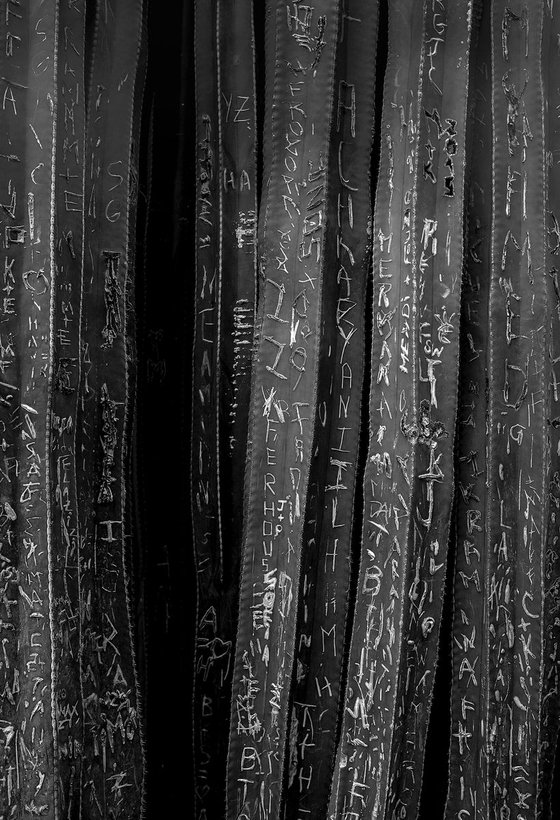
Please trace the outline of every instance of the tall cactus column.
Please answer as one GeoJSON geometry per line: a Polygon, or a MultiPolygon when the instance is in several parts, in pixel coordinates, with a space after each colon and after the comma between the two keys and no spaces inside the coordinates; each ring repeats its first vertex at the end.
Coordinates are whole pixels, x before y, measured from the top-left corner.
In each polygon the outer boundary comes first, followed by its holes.
{"type": "MultiPolygon", "coordinates": [[[[388,761],[394,704],[382,710],[373,683],[385,666],[391,676],[396,672],[397,656],[389,656],[386,665],[378,650],[381,640],[391,638],[399,621],[402,603],[394,594],[389,598],[381,595],[382,565],[377,558],[377,548],[386,538],[385,557],[398,558],[401,547],[391,555],[396,536],[407,532],[410,489],[411,450],[400,431],[401,421],[395,410],[400,395],[407,402],[415,400],[412,388],[416,371],[415,336],[415,275],[413,232],[415,218],[419,101],[418,78],[421,74],[424,55],[423,41],[424,9],[421,4],[404,2],[391,6],[388,22],[389,56],[385,74],[384,93],[392,96],[389,105],[384,103],[380,138],[381,151],[374,223],[373,252],[374,304],[373,308],[372,377],[369,401],[369,428],[368,459],[365,472],[363,521],[368,523],[363,536],[342,728],[329,810],[331,820],[347,813],[382,817],[387,787],[388,761]],[[391,514],[385,496],[392,488],[402,507],[401,514],[391,514]]],[[[384,699],[394,702],[394,677],[383,686],[384,699]]]]}
{"type": "Polygon", "coordinates": [[[453,428],[456,409],[459,316],[461,279],[466,109],[473,4],[446,2],[433,7],[410,2],[393,4],[389,11],[389,51],[381,139],[381,167],[374,226],[374,315],[370,412],[370,442],[364,484],[365,506],[362,551],[341,745],[331,804],[331,817],[346,813],[356,817],[417,816],[424,750],[438,648],[438,636],[453,492],[453,428]]]}
{"type": "Polygon", "coordinates": [[[453,818],[462,811],[470,812],[474,820],[486,819],[487,797],[484,780],[480,775],[486,764],[487,725],[483,719],[483,683],[486,673],[483,663],[484,647],[488,637],[486,624],[485,535],[484,523],[488,498],[486,487],[486,447],[487,439],[489,326],[487,321],[490,278],[492,215],[492,124],[490,4],[484,4],[478,39],[474,48],[469,119],[468,164],[466,198],[466,234],[461,317],[460,381],[456,444],[456,525],[452,543],[456,551],[455,558],[452,655],[453,659],[451,721],[451,740],[449,758],[449,788],[446,817],[453,818]]]}
{"type": "Polygon", "coordinates": [[[363,468],[360,450],[364,381],[369,352],[365,349],[368,282],[371,267],[372,217],[371,173],[376,67],[375,56],[379,15],[378,2],[355,0],[346,4],[339,28],[336,62],[329,189],[323,193],[328,208],[323,285],[323,316],[317,404],[316,434],[303,538],[302,589],[296,646],[296,684],[294,688],[290,734],[289,793],[286,816],[325,816],[328,806],[346,669],[346,638],[354,586],[352,546],[360,511],[356,498],[363,468]]]}
{"type": "MultiPolygon", "coordinates": [[[[539,816],[538,787],[550,783],[551,751],[548,747],[554,735],[555,619],[547,609],[546,584],[553,596],[556,565],[554,465],[559,455],[550,448],[556,434],[551,423],[551,399],[555,402],[553,358],[555,331],[553,253],[547,252],[547,182],[554,180],[553,162],[547,175],[546,150],[552,151],[556,134],[554,118],[546,115],[543,79],[549,77],[554,16],[545,3],[493,3],[485,10],[475,87],[478,97],[473,131],[472,184],[465,303],[467,319],[462,353],[464,386],[458,453],[461,497],[458,502],[457,574],[455,579],[454,696],[448,816],[466,812],[476,819],[515,811],[522,817],[539,816]],[[492,188],[488,187],[489,125],[492,129],[492,188]],[[483,379],[485,356],[488,375],[486,399],[483,379]],[[482,359],[476,374],[472,369],[477,357],[482,359]],[[468,391],[472,413],[466,413],[468,391]]],[[[548,247],[556,247],[552,231],[548,247]]]]}
{"type": "Polygon", "coordinates": [[[55,276],[53,202],[56,178],[57,75],[58,39],[57,2],[6,8],[10,23],[10,35],[1,56],[3,83],[1,174],[3,283],[1,332],[2,372],[0,423],[5,464],[0,477],[2,601],[2,663],[0,668],[2,748],[2,777],[0,785],[0,813],[5,816],[57,815],[58,742],[57,723],[55,618],[53,579],[56,538],[52,528],[53,500],[51,489],[51,395],[54,366],[54,308],[52,297],[55,276]]]}
{"type": "Polygon", "coordinates": [[[247,501],[242,561],[239,619],[233,685],[228,775],[228,818],[281,818],[290,693],[292,683],[303,530],[315,425],[325,249],[326,197],[328,189],[335,60],[341,5],[335,0],[322,0],[313,7],[273,1],[267,3],[267,117],[265,128],[264,192],[260,216],[262,292],[260,296],[249,423],[250,451],[246,483],[247,501]]]}
{"type": "Polygon", "coordinates": [[[82,351],[81,318],[83,285],[86,86],[85,3],[80,3],[73,12],[63,3],[59,9],[59,31],[68,31],[67,36],[59,40],[58,65],[62,60],[69,70],[57,74],[57,124],[55,154],[54,217],[55,230],[53,251],[57,271],[50,290],[53,303],[53,373],[51,387],[51,475],[53,543],[53,614],[57,655],[57,734],[59,761],[60,802],[71,817],[82,809],[83,772],[86,723],[86,704],[82,687],[83,619],[84,610],[81,589],[82,562],[85,558],[79,525],[78,475],[80,470],[80,460],[76,451],[77,422],[82,351]]]}
{"type": "Polygon", "coordinates": [[[195,817],[221,815],[225,810],[225,780],[234,647],[237,613],[248,420],[247,403],[250,390],[256,291],[256,222],[257,218],[256,119],[254,44],[252,4],[239,0],[198,0],[195,6],[196,135],[197,139],[195,331],[193,349],[193,409],[191,470],[193,523],[197,573],[197,611],[193,714],[196,789],[195,817]]]}
{"type": "Polygon", "coordinates": [[[253,40],[251,4],[196,0],[197,182],[192,493],[198,593],[194,712],[198,820],[212,813],[243,820],[316,816],[339,820],[416,818],[427,795],[424,759],[436,673],[445,655],[439,648],[449,550],[453,551],[452,665],[439,673],[452,676],[447,818],[526,820],[549,816],[553,761],[558,738],[560,653],[558,516],[560,508],[558,385],[560,288],[556,260],[560,246],[558,188],[558,13],[554,2],[514,0],[396,0],[387,4],[388,32],[375,212],[371,228],[369,163],[371,144],[379,2],[265,2],[264,53],[253,40]],[[361,443],[363,384],[369,381],[367,456],[361,443]],[[254,83],[255,48],[265,70],[265,89],[254,83]],[[258,94],[263,97],[263,139],[254,130],[258,94]],[[368,305],[366,282],[371,252],[374,302],[368,305]],[[372,351],[364,349],[371,321],[372,351]]]}
{"type": "Polygon", "coordinates": [[[139,709],[129,604],[127,495],[130,479],[127,469],[133,352],[130,323],[132,311],[128,221],[136,194],[131,188],[131,127],[142,14],[141,2],[121,3],[117,17],[108,19],[105,4],[99,2],[93,39],[86,38],[85,2],[6,4],[6,48],[2,50],[3,104],[0,174],[4,294],[2,299],[0,423],[4,464],[1,476],[2,649],[0,711],[2,742],[1,814],[7,817],[139,817],[142,813],[143,756],[140,742],[139,709]]]}
{"type": "Polygon", "coordinates": [[[80,585],[82,616],[81,684],[85,706],[84,765],[82,799],[90,815],[102,817],[111,812],[128,812],[130,817],[143,814],[143,754],[139,712],[140,708],[131,617],[129,564],[130,534],[128,457],[134,389],[133,302],[134,273],[131,254],[130,220],[137,191],[133,188],[134,170],[131,153],[134,140],[135,100],[142,97],[136,84],[144,79],[137,76],[141,39],[143,6],[141,0],[126,0],[110,15],[103,1],[97,3],[93,34],[87,102],[84,208],[84,247],[77,455],[79,467],[80,536],[83,540],[80,585]]]}
{"type": "Polygon", "coordinates": [[[388,815],[408,814],[417,816],[420,799],[425,750],[438,654],[442,606],[454,494],[454,442],[459,370],[459,334],[463,260],[465,176],[467,156],[467,104],[470,81],[472,29],[478,24],[477,3],[452,0],[429,6],[426,21],[423,95],[419,126],[419,159],[415,235],[418,270],[417,295],[417,418],[409,429],[404,421],[402,433],[416,442],[416,461],[412,475],[411,525],[408,532],[404,629],[394,744],[392,751],[391,777],[388,815]]]}
{"type": "Polygon", "coordinates": [[[549,455],[547,484],[548,512],[545,555],[543,565],[544,611],[543,634],[543,659],[539,746],[542,764],[539,769],[538,796],[537,808],[545,817],[552,813],[551,792],[560,721],[560,558],[560,390],[559,386],[560,342],[560,281],[559,277],[560,227],[560,121],[558,117],[560,102],[560,86],[559,82],[560,54],[558,50],[560,39],[560,10],[552,4],[546,4],[544,11],[543,42],[543,81],[545,140],[545,166],[547,187],[546,216],[546,280],[548,292],[549,329],[547,373],[549,406],[548,411],[549,455]]]}
{"type": "Polygon", "coordinates": [[[485,710],[482,716],[487,728],[487,795],[489,811],[505,811],[516,803],[526,812],[535,812],[538,771],[543,652],[543,566],[546,542],[548,479],[549,336],[550,332],[545,241],[545,197],[546,189],[543,108],[542,48],[544,3],[530,4],[493,2],[492,7],[493,215],[489,324],[489,356],[488,482],[489,498],[486,521],[485,568],[487,615],[485,631],[485,710]]]}

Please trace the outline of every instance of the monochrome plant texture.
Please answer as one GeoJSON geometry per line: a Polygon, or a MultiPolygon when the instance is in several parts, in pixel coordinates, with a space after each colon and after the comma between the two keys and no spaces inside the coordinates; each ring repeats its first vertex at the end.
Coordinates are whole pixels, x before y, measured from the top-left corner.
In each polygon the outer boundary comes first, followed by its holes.
{"type": "Polygon", "coordinates": [[[0,64],[0,272],[0,820],[124,820],[183,816],[204,820],[546,820],[560,816],[560,372],[560,5],[548,0],[186,0],[2,0],[0,64]]]}
{"type": "Polygon", "coordinates": [[[550,818],[554,762],[558,733],[558,511],[560,500],[558,389],[560,290],[555,261],[560,245],[557,214],[559,10],[553,2],[366,0],[265,3],[261,48],[246,4],[197,1],[195,30],[197,117],[196,275],[193,389],[192,498],[198,593],[194,712],[196,818],[344,818],[436,818],[550,818]],[[423,789],[436,674],[448,675],[448,799],[436,809],[423,789]],[[245,483],[232,477],[245,447],[245,483]]]}

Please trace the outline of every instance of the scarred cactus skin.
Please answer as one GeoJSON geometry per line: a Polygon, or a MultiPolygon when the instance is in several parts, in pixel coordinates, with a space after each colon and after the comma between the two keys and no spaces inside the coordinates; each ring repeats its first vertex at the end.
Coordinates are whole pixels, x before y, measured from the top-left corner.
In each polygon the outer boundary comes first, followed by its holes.
{"type": "Polygon", "coordinates": [[[470,64],[470,47],[473,30],[473,2],[447,2],[428,7],[425,32],[424,86],[419,131],[418,194],[416,204],[416,229],[418,276],[418,381],[417,400],[418,424],[412,507],[413,521],[408,531],[407,602],[403,627],[406,640],[399,672],[401,677],[389,785],[387,816],[418,815],[426,741],[438,652],[438,646],[454,490],[454,426],[457,410],[460,304],[463,254],[464,193],[466,153],[466,119],[470,64]]]}
{"type": "Polygon", "coordinates": [[[270,116],[264,127],[270,147],[263,172],[259,260],[261,276],[249,424],[250,447],[246,483],[247,496],[242,559],[239,617],[233,684],[228,773],[228,818],[278,818],[282,816],[283,773],[294,662],[303,532],[317,408],[317,390],[326,248],[327,196],[330,172],[328,161],[334,98],[335,59],[341,5],[335,0],[322,0],[313,7],[267,2],[267,43],[275,42],[266,83],[270,116]]]}
{"type": "Polygon", "coordinates": [[[54,533],[52,528],[53,506],[50,456],[51,425],[50,406],[54,340],[51,284],[56,271],[52,213],[56,171],[55,167],[58,27],[54,1],[43,9],[27,7],[11,23],[11,44],[0,57],[6,102],[2,109],[2,155],[0,188],[7,207],[2,208],[3,295],[2,300],[2,379],[1,424],[7,461],[0,480],[2,557],[1,564],[4,607],[2,616],[3,662],[1,667],[3,751],[0,809],[2,816],[29,817],[33,809],[54,815],[58,802],[52,761],[57,758],[57,715],[55,655],[57,641],[53,607],[54,533]],[[31,66],[45,62],[48,68],[35,79],[31,66]],[[44,13],[46,18],[42,36],[35,35],[35,28],[44,13]],[[32,712],[39,716],[41,736],[37,735],[32,712]]]}
{"type": "MultiPolygon", "coordinates": [[[[446,818],[548,817],[558,728],[558,514],[560,493],[557,407],[558,242],[556,78],[558,13],[553,2],[441,0],[302,4],[269,1],[264,5],[265,31],[256,48],[257,78],[264,68],[265,83],[254,88],[264,128],[257,138],[257,172],[263,162],[256,254],[260,273],[250,389],[247,382],[247,448],[242,521],[233,518],[242,552],[239,577],[232,562],[227,595],[239,596],[238,624],[224,655],[234,657],[227,757],[227,818],[327,817],[332,820],[413,818],[431,809],[424,765],[436,673],[451,682],[446,818]],[[374,89],[383,103],[373,188],[366,163],[372,139],[374,89]],[[381,6],[388,10],[387,59],[380,72],[374,66],[381,6]],[[364,286],[370,251],[366,235],[371,200],[376,207],[371,231],[372,299],[364,286]],[[451,664],[439,650],[440,633],[451,638],[451,664]],[[447,573],[452,607],[442,607],[447,573]]],[[[228,382],[213,380],[204,423],[218,446],[204,452],[209,491],[204,500],[207,523],[197,547],[222,585],[227,574],[221,531],[228,516],[225,400],[228,382]]],[[[219,270],[224,249],[221,220],[204,252],[219,270]]],[[[227,136],[218,131],[207,137],[212,156],[224,158],[227,136]]],[[[200,48],[201,57],[221,81],[220,52],[200,48]]],[[[214,181],[217,209],[225,224],[232,219],[219,182],[214,181]]],[[[232,337],[213,327],[217,348],[231,349],[232,337]]],[[[205,18],[205,46],[212,45],[214,23],[205,18]]],[[[215,761],[224,751],[217,736],[215,761]]],[[[242,428],[235,400],[231,412],[242,428]]]]}
{"type": "Polygon", "coordinates": [[[195,777],[195,816],[223,816],[225,801],[225,775],[239,581],[244,475],[248,422],[247,403],[250,390],[256,289],[256,220],[257,216],[256,133],[253,14],[250,2],[199,0],[195,6],[195,63],[197,140],[195,333],[193,348],[193,410],[191,478],[198,597],[193,701],[195,777]]]}
{"type": "Polygon", "coordinates": [[[543,818],[553,816],[556,809],[551,802],[552,779],[558,740],[560,713],[559,693],[560,677],[560,549],[559,535],[560,511],[560,393],[558,387],[558,373],[560,342],[560,282],[558,278],[558,256],[560,249],[560,229],[558,220],[560,212],[560,166],[558,162],[558,153],[560,149],[560,123],[557,115],[560,102],[560,88],[558,83],[560,28],[560,9],[548,3],[544,9],[542,69],[543,81],[546,192],[545,217],[546,226],[545,245],[545,264],[549,322],[549,335],[545,361],[547,370],[549,461],[545,467],[548,471],[545,481],[548,498],[548,514],[546,534],[546,549],[543,562],[543,659],[539,743],[538,754],[541,759],[537,798],[537,808],[543,818]]]}
{"type": "Polygon", "coordinates": [[[77,432],[79,524],[82,543],[80,586],[83,611],[81,665],[81,683],[85,709],[84,758],[82,800],[98,804],[100,815],[125,810],[130,818],[143,814],[143,743],[131,606],[129,453],[135,384],[134,315],[134,271],[131,254],[133,213],[137,193],[132,153],[135,119],[135,101],[141,98],[142,74],[138,74],[141,42],[143,6],[139,0],[121,2],[110,19],[101,0],[97,3],[88,76],[85,157],[81,338],[77,432]],[[137,784],[124,809],[122,791],[113,788],[117,774],[137,784]]]}
{"type": "Polygon", "coordinates": [[[480,775],[486,760],[486,724],[480,720],[483,704],[481,659],[487,635],[485,627],[484,525],[487,501],[486,482],[486,457],[488,386],[488,305],[490,278],[491,230],[492,135],[490,6],[485,3],[472,65],[468,149],[469,153],[466,199],[466,233],[461,315],[460,383],[456,441],[456,520],[453,541],[454,548],[452,668],[451,731],[449,761],[449,788],[446,817],[453,818],[463,809],[474,812],[472,818],[486,817],[487,797],[484,782],[480,775]]]}
{"type": "Polygon", "coordinates": [[[554,0],[183,0],[0,0],[0,820],[141,820],[184,815],[199,820],[555,820],[559,815],[558,755],[560,716],[560,8],[554,0]]]}
{"type": "Polygon", "coordinates": [[[350,812],[359,817],[416,816],[420,798],[421,772],[438,649],[438,635],[453,491],[453,444],[456,401],[463,220],[463,187],[465,160],[465,133],[472,9],[469,3],[439,3],[437,10],[413,2],[392,4],[389,10],[389,61],[385,81],[385,103],[381,134],[381,162],[374,227],[374,311],[370,416],[370,445],[364,483],[364,527],[342,738],[330,812],[333,818],[350,812]],[[444,68],[452,58],[456,69],[450,73],[444,68]]]}
{"type": "Polygon", "coordinates": [[[364,373],[367,353],[365,349],[366,297],[371,261],[371,233],[372,209],[370,168],[372,152],[376,62],[370,57],[377,40],[379,4],[354,0],[346,5],[346,15],[339,28],[335,75],[335,91],[327,209],[326,262],[324,269],[323,315],[316,427],[317,443],[311,469],[310,487],[303,538],[302,583],[296,652],[296,683],[294,687],[290,735],[289,790],[286,813],[324,816],[328,805],[345,669],[345,642],[352,591],[352,549],[358,480],[361,475],[360,437],[364,373]]]}
{"type": "Polygon", "coordinates": [[[493,193],[490,304],[488,455],[488,494],[485,565],[487,611],[485,629],[485,708],[487,735],[487,784],[489,809],[495,813],[513,804],[518,789],[529,812],[535,813],[542,667],[543,568],[548,489],[546,464],[548,456],[547,427],[549,322],[540,323],[548,311],[545,265],[545,180],[542,79],[542,41],[544,4],[524,5],[492,4],[493,193]],[[507,211],[508,186],[513,187],[507,211]]]}
{"type": "Polygon", "coordinates": [[[125,0],[109,23],[103,3],[91,4],[93,29],[87,37],[85,2],[5,3],[6,44],[0,59],[5,88],[2,122],[1,176],[4,289],[1,338],[3,381],[0,413],[5,464],[1,479],[3,612],[0,720],[3,732],[0,815],[11,818],[140,817],[143,811],[143,755],[131,616],[128,533],[130,412],[134,382],[133,310],[129,218],[135,202],[131,163],[134,101],[141,97],[141,77],[136,81],[143,12],[142,2],[125,0]]]}
{"type": "Polygon", "coordinates": [[[454,639],[453,709],[447,817],[467,812],[475,818],[513,815],[514,808],[527,817],[549,817],[552,768],[558,728],[555,593],[558,577],[557,528],[558,441],[553,422],[557,400],[554,353],[558,319],[554,264],[556,175],[553,157],[558,134],[555,116],[551,116],[556,84],[552,79],[557,45],[558,15],[553,5],[492,2],[484,10],[474,87],[476,93],[471,166],[472,189],[470,206],[462,360],[463,429],[458,437],[459,487],[454,639]],[[475,370],[474,357],[482,359],[475,370]]]}

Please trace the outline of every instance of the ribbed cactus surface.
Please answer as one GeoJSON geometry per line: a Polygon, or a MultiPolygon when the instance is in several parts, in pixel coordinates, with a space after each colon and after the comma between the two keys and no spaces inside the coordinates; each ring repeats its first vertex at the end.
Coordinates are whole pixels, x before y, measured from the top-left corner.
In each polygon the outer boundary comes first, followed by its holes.
{"type": "Polygon", "coordinates": [[[134,387],[134,342],[130,222],[135,200],[131,159],[135,98],[142,92],[137,70],[143,10],[140,2],[124,2],[110,18],[103,2],[86,14],[85,2],[5,3],[5,46],[1,54],[3,85],[1,173],[4,292],[2,306],[2,517],[2,630],[1,699],[2,757],[0,800],[2,817],[140,817],[143,801],[143,756],[129,595],[128,550],[130,412],[134,387]]]}
{"type": "Polygon", "coordinates": [[[560,699],[560,10],[554,0],[185,0],[168,6],[145,0],[4,0],[0,16],[0,272],[0,820],[131,820],[185,815],[200,820],[552,820],[560,815],[558,768],[560,699]]]}

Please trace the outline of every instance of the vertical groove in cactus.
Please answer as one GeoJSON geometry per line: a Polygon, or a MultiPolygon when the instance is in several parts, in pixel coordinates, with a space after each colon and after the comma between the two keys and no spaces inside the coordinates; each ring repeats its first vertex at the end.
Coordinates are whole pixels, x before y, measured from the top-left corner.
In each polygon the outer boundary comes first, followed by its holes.
{"type": "Polygon", "coordinates": [[[58,30],[72,32],[63,41],[62,58],[69,71],[57,74],[56,139],[55,166],[64,176],[60,185],[55,178],[54,212],[55,226],[53,251],[57,274],[51,284],[53,305],[53,344],[51,418],[51,453],[50,458],[52,505],[53,542],[61,548],[53,551],[53,619],[55,626],[55,653],[59,693],[57,697],[57,741],[59,761],[60,802],[74,812],[82,806],[84,740],[86,729],[86,708],[82,687],[83,604],[80,575],[83,557],[79,523],[78,473],[80,464],[76,446],[81,348],[81,305],[84,245],[85,106],[85,2],[77,6],[78,14],[63,4],[59,10],[58,30]],[[67,655],[76,660],[70,664],[65,662],[67,655]]]}
{"type": "Polygon", "coordinates": [[[487,323],[490,274],[492,199],[492,130],[490,5],[484,4],[472,66],[468,150],[468,176],[466,188],[466,232],[461,319],[460,385],[456,441],[456,528],[453,540],[455,551],[455,573],[453,581],[452,679],[451,734],[449,762],[449,786],[446,817],[455,817],[462,811],[471,813],[474,820],[486,818],[487,798],[485,778],[481,776],[486,764],[486,724],[481,718],[483,711],[484,684],[487,674],[484,664],[484,648],[487,640],[485,554],[486,464],[489,328],[487,323]]]}
{"type": "Polygon", "coordinates": [[[540,724],[543,648],[543,567],[547,505],[547,443],[549,318],[546,282],[543,104],[541,55],[544,5],[492,3],[493,210],[490,303],[488,462],[488,503],[486,525],[486,655],[485,708],[481,717],[487,724],[487,769],[488,811],[504,813],[521,792],[526,810],[535,813],[540,724]]]}
{"type": "Polygon", "coordinates": [[[86,76],[85,4],[49,4],[9,7],[10,30],[2,60],[5,82],[2,159],[4,286],[2,309],[2,427],[6,469],[2,473],[2,572],[5,604],[2,675],[3,779],[0,787],[2,814],[11,817],[79,815],[84,809],[100,816],[117,812],[123,817],[140,816],[143,771],[126,570],[125,464],[129,433],[124,413],[130,408],[126,370],[133,358],[127,347],[128,324],[127,215],[132,194],[129,184],[130,119],[139,39],[140,4],[130,2],[115,27],[99,48],[105,52],[118,37],[120,58],[96,75],[96,111],[99,116],[103,93],[112,93],[112,105],[96,127],[96,145],[87,211],[89,236],[84,233],[86,157],[86,76]],[[83,291],[84,249],[96,265],[86,298],[83,291]],[[126,778],[136,785],[125,809],[121,784],[126,778]],[[124,127],[108,129],[122,114],[124,127]],[[122,256],[119,272],[113,255],[122,256]],[[104,274],[97,278],[97,262],[104,274]]]}
{"type": "Polygon", "coordinates": [[[0,17],[0,371],[0,820],[145,820],[182,811],[192,757],[194,820],[549,820],[559,815],[560,652],[560,10],[554,0],[186,0],[163,7],[150,0],[4,0],[0,17]]]}
{"type": "Polygon", "coordinates": [[[129,230],[130,206],[136,194],[132,184],[131,149],[142,14],[140,0],[126,0],[109,20],[103,3],[98,3],[93,38],[86,132],[83,283],[80,333],[81,349],[77,450],[79,461],[78,495],[80,502],[81,567],[80,578],[82,616],[81,685],[85,708],[84,759],[82,803],[101,816],[119,811],[130,817],[141,816],[143,809],[143,754],[139,721],[139,702],[131,620],[128,533],[130,528],[126,469],[129,443],[134,367],[131,339],[133,271],[129,259],[129,230]],[[123,807],[123,792],[114,785],[124,781],[136,784],[123,807]]]}
{"type": "Polygon", "coordinates": [[[416,816],[420,799],[422,770],[436,665],[454,489],[453,452],[458,383],[459,329],[463,251],[463,207],[466,149],[466,118],[473,3],[449,1],[429,10],[426,27],[423,93],[419,127],[419,166],[416,211],[418,277],[417,306],[418,372],[417,377],[418,417],[413,428],[403,434],[416,439],[416,459],[413,473],[412,526],[408,533],[407,598],[403,624],[406,640],[399,671],[399,703],[396,714],[395,738],[390,769],[389,817],[400,812],[416,816]]]}
{"type": "Polygon", "coordinates": [[[287,816],[297,815],[324,816],[328,806],[331,774],[334,764],[345,656],[344,644],[351,596],[352,543],[356,485],[359,479],[362,394],[366,352],[364,348],[367,280],[371,261],[371,185],[370,170],[373,134],[373,115],[376,66],[371,54],[377,42],[378,3],[355,1],[347,3],[339,28],[335,76],[329,190],[320,194],[327,199],[327,229],[325,253],[322,332],[317,400],[316,441],[311,468],[309,498],[303,537],[302,586],[296,643],[296,668],[290,734],[287,816]]]}
{"type": "Polygon", "coordinates": [[[193,516],[198,583],[197,642],[195,664],[194,730],[196,781],[195,813],[223,814],[225,804],[224,777],[227,747],[237,607],[245,458],[247,447],[247,398],[250,391],[256,288],[256,128],[253,15],[251,3],[198,1],[196,5],[197,241],[196,323],[194,347],[193,463],[193,516]]]}
{"type": "Polygon", "coordinates": [[[0,787],[0,812],[5,816],[27,816],[30,812],[55,814],[57,810],[56,778],[57,738],[56,671],[52,662],[56,646],[53,600],[53,501],[50,489],[50,404],[54,346],[52,290],[55,268],[52,211],[55,180],[56,102],[58,31],[55,2],[47,2],[43,8],[24,6],[12,17],[11,40],[0,58],[5,87],[2,115],[2,155],[0,188],[2,192],[3,278],[1,350],[2,354],[1,421],[6,468],[1,477],[1,564],[3,590],[1,687],[2,691],[3,775],[0,787]],[[34,65],[47,66],[38,77],[32,71],[34,65]],[[42,37],[34,34],[42,17],[42,37]]]}
{"type": "Polygon", "coordinates": [[[424,61],[424,7],[419,3],[399,2],[389,8],[388,51],[381,130],[381,157],[376,197],[373,246],[374,303],[373,308],[372,369],[369,415],[369,447],[364,483],[364,524],[354,623],[348,668],[346,700],[329,814],[333,818],[354,813],[356,817],[384,816],[400,656],[400,627],[405,593],[406,545],[415,455],[415,441],[403,435],[403,426],[414,425],[416,401],[417,340],[415,215],[418,168],[418,124],[422,87],[418,85],[424,61]]]}
{"type": "Polygon", "coordinates": [[[336,0],[322,0],[312,8],[270,1],[266,26],[273,26],[275,43],[273,73],[267,80],[271,103],[270,164],[264,168],[264,194],[261,209],[262,229],[261,268],[262,276],[249,425],[251,444],[246,485],[248,492],[242,562],[239,616],[232,696],[232,719],[228,767],[228,817],[281,817],[288,709],[293,670],[303,528],[315,425],[325,250],[326,201],[328,189],[330,136],[334,89],[334,70],[340,8],[336,0]]]}
{"type": "Polygon", "coordinates": [[[134,598],[138,666],[142,695],[142,712],[147,762],[145,784],[145,817],[173,815],[179,801],[188,793],[187,815],[192,812],[192,764],[185,769],[185,759],[192,760],[192,680],[196,602],[189,489],[192,334],[194,307],[194,272],[192,207],[194,198],[194,83],[186,71],[192,57],[193,3],[167,5],[163,15],[161,7],[147,0],[137,82],[145,75],[143,94],[135,98],[135,139],[132,152],[137,203],[128,234],[135,240],[134,259],[137,378],[130,474],[134,499],[134,525],[130,531],[136,594],[134,598]],[[187,704],[173,715],[173,732],[181,738],[182,756],[168,740],[168,723],[162,719],[161,704],[169,702],[170,681],[182,680],[187,704]],[[169,448],[163,443],[166,436],[170,438],[169,448]]]}
{"type": "Polygon", "coordinates": [[[221,377],[220,411],[223,415],[221,447],[225,455],[220,464],[222,487],[223,525],[228,533],[228,551],[223,557],[225,582],[234,593],[238,584],[240,537],[233,543],[231,533],[240,533],[242,526],[244,472],[247,447],[247,422],[246,399],[250,391],[256,292],[256,224],[257,216],[256,163],[256,114],[253,13],[251,4],[240,0],[218,4],[219,104],[220,153],[219,163],[221,214],[220,289],[221,377]]]}
{"type": "Polygon", "coordinates": [[[210,607],[222,590],[222,544],[218,524],[218,471],[217,456],[219,441],[218,370],[219,366],[216,349],[219,337],[218,308],[219,201],[218,124],[217,64],[214,45],[216,34],[216,4],[200,1],[195,3],[196,157],[196,234],[195,335],[193,345],[193,392],[191,486],[193,495],[193,537],[196,551],[197,587],[197,628],[194,668],[195,672],[193,707],[193,755],[195,763],[195,812],[198,817],[206,802],[212,800],[212,782],[206,771],[205,761],[212,762],[212,754],[206,748],[207,738],[220,744],[217,726],[211,733],[205,726],[212,721],[213,711],[204,713],[200,677],[205,683],[211,674],[212,689],[218,688],[213,678],[219,674],[224,660],[227,668],[230,648],[222,644],[215,606],[209,610],[206,599],[210,598],[210,607]],[[200,644],[208,646],[210,653],[206,660],[200,649],[200,644]]]}

